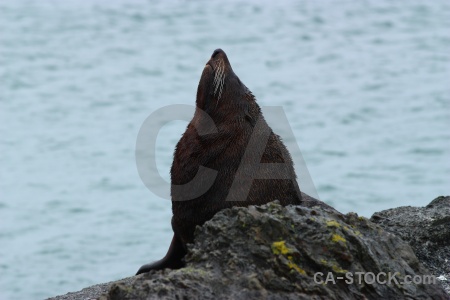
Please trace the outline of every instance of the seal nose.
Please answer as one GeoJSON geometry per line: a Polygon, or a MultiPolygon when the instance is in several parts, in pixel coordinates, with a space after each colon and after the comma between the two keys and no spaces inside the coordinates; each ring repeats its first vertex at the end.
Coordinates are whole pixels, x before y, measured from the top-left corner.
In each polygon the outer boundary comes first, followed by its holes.
{"type": "Polygon", "coordinates": [[[211,57],[212,58],[213,58],[220,53],[224,53],[224,51],[223,50],[219,48],[220,49],[216,49],[213,53],[211,57]]]}

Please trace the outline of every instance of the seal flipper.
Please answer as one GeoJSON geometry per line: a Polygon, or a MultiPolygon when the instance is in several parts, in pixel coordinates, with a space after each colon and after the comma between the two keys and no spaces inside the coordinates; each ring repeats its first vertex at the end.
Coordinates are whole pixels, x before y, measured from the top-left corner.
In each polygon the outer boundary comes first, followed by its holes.
{"type": "Polygon", "coordinates": [[[185,248],[179,238],[175,233],[174,235],[168,251],[164,258],[155,262],[143,265],[136,274],[137,275],[148,272],[151,270],[159,270],[167,268],[174,269],[178,269],[184,267],[185,263],[184,263],[183,259],[186,254],[185,248]]]}

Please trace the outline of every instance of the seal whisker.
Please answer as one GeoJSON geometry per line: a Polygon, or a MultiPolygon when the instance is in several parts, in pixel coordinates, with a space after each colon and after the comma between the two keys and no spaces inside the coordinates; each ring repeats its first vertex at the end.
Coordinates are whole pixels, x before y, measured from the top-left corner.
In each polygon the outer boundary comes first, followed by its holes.
{"type": "Polygon", "coordinates": [[[217,95],[218,97],[218,101],[220,100],[222,93],[224,85],[225,75],[225,71],[224,62],[221,60],[219,60],[217,65],[213,83],[214,91],[214,95],[217,95]]]}

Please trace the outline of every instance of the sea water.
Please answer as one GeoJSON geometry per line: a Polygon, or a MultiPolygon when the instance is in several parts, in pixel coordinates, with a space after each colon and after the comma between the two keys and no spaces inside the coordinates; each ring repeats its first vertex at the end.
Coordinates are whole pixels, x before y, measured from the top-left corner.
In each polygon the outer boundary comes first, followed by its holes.
{"type": "MultiPolygon", "coordinates": [[[[78,290],[89,285],[130,276],[143,264],[163,257],[171,239],[171,202],[150,192],[139,177],[135,162],[135,145],[140,127],[151,113],[167,105],[177,104],[194,105],[197,85],[204,65],[216,47],[225,50],[235,72],[254,94],[261,106],[282,106],[306,164],[295,167],[308,171],[320,198],[345,213],[352,211],[369,218],[374,211],[405,205],[424,206],[437,196],[450,194],[450,1],[302,1],[296,2],[188,1],[4,1],[0,4],[0,299],[39,299],[78,290]]],[[[156,161],[161,175],[168,181],[174,147],[188,122],[174,120],[163,127],[157,136],[156,161]]],[[[294,142],[285,136],[286,144],[294,142]]]]}

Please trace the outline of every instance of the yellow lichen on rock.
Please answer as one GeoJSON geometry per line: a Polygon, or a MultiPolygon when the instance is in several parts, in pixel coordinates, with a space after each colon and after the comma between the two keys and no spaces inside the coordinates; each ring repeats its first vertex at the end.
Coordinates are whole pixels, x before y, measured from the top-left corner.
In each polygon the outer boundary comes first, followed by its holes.
{"type": "Polygon", "coordinates": [[[290,261],[288,264],[288,266],[290,269],[294,269],[295,270],[299,273],[303,275],[306,275],[306,272],[297,265],[294,263],[290,261]]]}
{"type": "Polygon", "coordinates": [[[337,264],[332,264],[332,267],[331,265],[333,272],[343,274],[347,273],[348,271],[343,269],[337,264]]]}
{"type": "Polygon", "coordinates": [[[337,242],[341,242],[346,243],[346,242],[345,238],[337,234],[333,234],[332,237],[332,242],[337,243],[337,242]]]}
{"type": "Polygon", "coordinates": [[[282,255],[287,257],[288,263],[287,261],[287,266],[292,270],[294,270],[303,275],[306,275],[306,272],[295,263],[294,260],[293,256],[291,255],[285,256],[294,252],[294,250],[287,247],[285,241],[280,241],[278,242],[273,242],[272,245],[272,250],[275,255],[282,255]]]}
{"type": "Polygon", "coordinates": [[[332,272],[343,274],[349,272],[346,270],[342,269],[338,263],[333,261],[331,261],[329,262],[324,259],[321,259],[320,262],[320,264],[325,265],[323,266],[329,267],[334,271],[332,272]]]}
{"type": "Polygon", "coordinates": [[[285,245],[285,241],[278,241],[280,242],[276,242],[272,243],[272,249],[273,253],[277,255],[280,254],[285,255],[289,253],[290,252],[289,248],[285,245]]]}
{"type": "Polygon", "coordinates": [[[342,226],[335,220],[330,220],[326,221],[327,228],[328,227],[334,227],[339,228],[342,226]]]}

